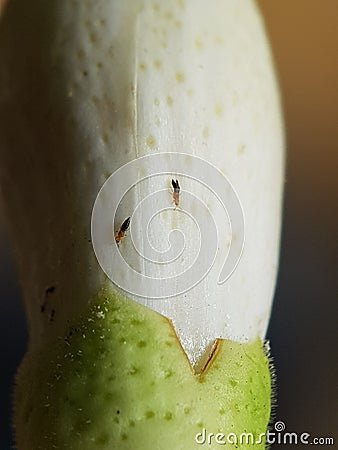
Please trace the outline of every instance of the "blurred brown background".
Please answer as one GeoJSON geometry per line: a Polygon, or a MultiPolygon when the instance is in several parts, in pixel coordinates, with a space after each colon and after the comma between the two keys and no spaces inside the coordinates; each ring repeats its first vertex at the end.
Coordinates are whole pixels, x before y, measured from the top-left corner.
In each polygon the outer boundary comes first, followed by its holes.
{"type": "MultiPolygon", "coordinates": [[[[337,324],[338,282],[338,46],[338,0],[258,0],[270,35],[280,81],[284,105],[288,150],[283,237],[280,269],[271,324],[268,332],[277,371],[278,383],[278,407],[276,411],[276,418],[285,422],[288,431],[307,432],[313,436],[335,436],[337,446],[338,365],[337,358],[338,330],[337,324]]],[[[0,409],[0,449],[9,450],[12,443],[10,427],[10,398],[15,370],[25,351],[27,335],[14,266],[6,233],[0,222],[0,344],[2,348],[2,363],[0,373],[1,398],[0,409]]]]}
{"type": "Polygon", "coordinates": [[[280,270],[272,319],[268,335],[277,367],[278,405],[276,417],[285,422],[288,431],[307,432],[314,436],[336,436],[337,447],[338,401],[338,360],[337,355],[338,333],[337,307],[338,299],[338,67],[338,0],[326,0],[322,2],[315,0],[259,0],[273,48],[283,96],[287,138],[287,166],[284,223],[280,270]]]}

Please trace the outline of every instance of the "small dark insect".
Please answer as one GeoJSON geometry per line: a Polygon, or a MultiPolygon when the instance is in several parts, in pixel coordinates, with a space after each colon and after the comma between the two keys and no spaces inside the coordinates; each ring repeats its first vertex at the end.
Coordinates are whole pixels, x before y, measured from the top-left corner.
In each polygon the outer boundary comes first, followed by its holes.
{"type": "Polygon", "coordinates": [[[56,287],[55,286],[51,286],[49,287],[45,290],[45,294],[46,298],[49,294],[51,294],[55,291],[56,287]]]}
{"type": "Polygon", "coordinates": [[[45,311],[47,304],[48,298],[50,295],[50,294],[54,293],[54,292],[56,288],[55,286],[51,286],[47,288],[46,288],[45,292],[45,296],[44,301],[40,307],[40,309],[41,313],[45,312],[45,311]]]}
{"type": "Polygon", "coordinates": [[[52,309],[49,316],[49,322],[53,322],[54,320],[55,315],[55,311],[56,310],[52,309]]]}
{"type": "Polygon", "coordinates": [[[180,194],[180,187],[179,183],[177,179],[176,180],[172,179],[173,195],[173,199],[175,206],[179,206],[180,194]]]}
{"type": "Polygon", "coordinates": [[[125,219],[120,228],[120,229],[117,234],[115,238],[115,241],[118,245],[122,239],[125,235],[125,234],[129,227],[130,223],[130,217],[126,218],[128,219],[125,219]]]}

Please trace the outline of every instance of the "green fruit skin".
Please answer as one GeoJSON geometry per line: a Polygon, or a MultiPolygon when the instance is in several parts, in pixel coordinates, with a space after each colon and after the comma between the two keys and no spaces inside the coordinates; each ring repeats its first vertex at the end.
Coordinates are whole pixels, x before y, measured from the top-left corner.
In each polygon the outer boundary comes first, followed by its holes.
{"type": "MultiPolygon", "coordinates": [[[[253,433],[255,439],[266,430],[269,422],[271,401],[271,383],[268,360],[260,340],[245,344],[225,340],[219,341],[218,350],[202,374],[194,374],[169,321],[162,316],[110,290],[102,290],[88,310],[76,323],[69,325],[67,336],[51,341],[46,340],[44,347],[27,353],[18,372],[15,394],[14,420],[18,450],[72,449],[76,450],[127,449],[185,450],[203,448],[223,448],[212,436],[210,443],[198,444],[195,438],[197,433],[223,433],[226,438],[229,433],[253,433]]],[[[232,447],[227,441],[226,448],[264,448],[264,438],[261,444],[243,444],[232,447]]]]}

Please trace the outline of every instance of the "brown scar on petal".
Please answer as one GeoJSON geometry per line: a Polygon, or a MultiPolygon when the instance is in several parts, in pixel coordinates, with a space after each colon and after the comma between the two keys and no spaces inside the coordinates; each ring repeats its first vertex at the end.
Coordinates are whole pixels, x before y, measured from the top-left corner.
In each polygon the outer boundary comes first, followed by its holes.
{"type": "Polygon", "coordinates": [[[211,348],[207,356],[206,360],[205,360],[202,355],[201,362],[205,361],[204,363],[199,370],[196,367],[197,374],[201,376],[202,375],[208,370],[214,361],[218,353],[221,346],[221,339],[217,338],[212,344],[211,348]]]}
{"type": "Polygon", "coordinates": [[[187,362],[193,375],[200,377],[206,373],[213,363],[218,353],[221,346],[222,340],[218,338],[211,344],[209,346],[206,351],[201,357],[197,364],[193,367],[191,364],[186,353],[183,348],[173,325],[170,319],[164,317],[164,321],[168,323],[172,331],[187,362]]]}

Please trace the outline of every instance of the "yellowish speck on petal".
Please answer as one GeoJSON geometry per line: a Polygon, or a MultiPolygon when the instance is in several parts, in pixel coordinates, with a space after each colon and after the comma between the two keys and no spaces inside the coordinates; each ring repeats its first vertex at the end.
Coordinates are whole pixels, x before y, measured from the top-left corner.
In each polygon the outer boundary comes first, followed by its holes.
{"type": "Polygon", "coordinates": [[[200,39],[196,39],[195,42],[195,47],[199,50],[201,50],[203,47],[203,43],[200,39]]]}
{"type": "Polygon", "coordinates": [[[99,98],[97,96],[93,95],[91,98],[92,101],[97,107],[99,103],[99,98]]]}
{"type": "Polygon", "coordinates": [[[245,151],[245,146],[246,145],[240,144],[237,149],[237,153],[238,155],[242,155],[245,151]]]}
{"type": "Polygon", "coordinates": [[[141,177],[145,177],[146,175],[146,170],[145,172],[144,168],[140,168],[139,171],[139,173],[141,177]]]}
{"type": "Polygon", "coordinates": [[[154,11],[158,12],[160,9],[160,7],[158,3],[154,3],[153,6],[154,11]]]}
{"type": "Polygon", "coordinates": [[[146,70],[146,65],[144,63],[140,63],[139,66],[139,70],[144,71],[146,70]]]}
{"type": "Polygon", "coordinates": [[[167,96],[166,98],[166,102],[168,106],[171,106],[173,104],[173,100],[171,96],[167,96]]]}
{"type": "Polygon", "coordinates": [[[94,34],[96,33],[90,32],[89,35],[90,42],[94,44],[95,42],[96,44],[97,39],[96,35],[94,34]]]}
{"type": "Polygon", "coordinates": [[[156,96],[154,99],[154,105],[159,106],[160,103],[158,98],[156,96]]]}
{"type": "Polygon", "coordinates": [[[217,103],[214,108],[215,115],[218,117],[221,117],[223,114],[223,108],[221,104],[217,103]]]}
{"type": "Polygon", "coordinates": [[[152,135],[148,135],[150,136],[147,136],[146,140],[146,144],[149,148],[153,148],[155,144],[155,140],[153,136],[152,135]]]}
{"type": "Polygon", "coordinates": [[[183,73],[181,72],[177,72],[175,76],[177,82],[179,83],[183,83],[185,81],[185,77],[183,73]]]}
{"type": "Polygon", "coordinates": [[[167,20],[171,20],[173,18],[173,14],[169,11],[165,12],[164,16],[167,20]]]}
{"type": "Polygon", "coordinates": [[[156,69],[160,69],[162,64],[160,60],[156,59],[155,59],[153,63],[153,64],[156,69]]]}
{"type": "Polygon", "coordinates": [[[204,139],[208,138],[209,134],[209,129],[208,127],[204,127],[203,130],[202,134],[204,139]]]}

